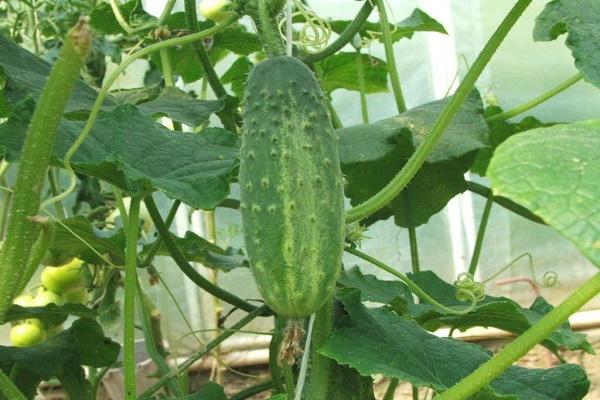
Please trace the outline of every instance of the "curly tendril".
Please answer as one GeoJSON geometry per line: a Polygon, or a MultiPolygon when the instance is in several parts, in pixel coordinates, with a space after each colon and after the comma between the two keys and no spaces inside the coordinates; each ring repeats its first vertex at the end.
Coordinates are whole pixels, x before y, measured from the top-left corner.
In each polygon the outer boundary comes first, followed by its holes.
{"type": "Polygon", "coordinates": [[[457,278],[454,283],[454,287],[456,288],[456,292],[455,296],[457,300],[462,301],[471,301],[478,302],[482,301],[485,297],[485,283],[478,282],[474,279],[473,275],[467,272],[463,272],[457,276],[457,278]]]}
{"type": "Polygon", "coordinates": [[[536,276],[536,273],[532,255],[529,253],[524,253],[513,260],[493,275],[487,279],[483,282],[484,284],[489,282],[493,280],[503,273],[509,268],[523,258],[527,257],[528,261],[528,265],[530,270],[533,281],[538,285],[543,288],[558,287],[560,283],[558,277],[557,273],[554,271],[547,271],[543,274],[541,282],[536,276]]]}
{"type": "MultiPolygon", "coordinates": [[[[307,51],[318,52],[326,48],[332,35],[332,29],[330,24],[311,10],[306,9],[302,3],[298,0],[293,0],[294,6],[298,11],[292,13],[292,19],[298,16],[302,17],[305,21],[301,29],[298,33],[298,38],[292,42],[299,47],[307,51]]],[[[283,31],[283,28],[286,23],[286,17],[279,21],[278,27],[282,38],[287,41],[287,37],[283,31]]]]}

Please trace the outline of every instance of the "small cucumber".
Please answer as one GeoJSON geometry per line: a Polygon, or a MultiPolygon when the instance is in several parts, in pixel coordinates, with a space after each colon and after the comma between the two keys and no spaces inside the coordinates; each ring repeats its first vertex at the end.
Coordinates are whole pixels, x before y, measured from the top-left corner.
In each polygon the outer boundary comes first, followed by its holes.
{"type": "Polygon", "coordinates": [[[266,303],[277,313],[287,318],[303,318],[315,312],[332,296],[341,266],[344,235],[343,181],[338,159],[337,144],[322,92],[312,72],[301,62],[291,57],[281,56],[261,62],[250,73],[245,101],[244,124],[240,163],[241,210],[247,251],[254,277],[266,303]]]}

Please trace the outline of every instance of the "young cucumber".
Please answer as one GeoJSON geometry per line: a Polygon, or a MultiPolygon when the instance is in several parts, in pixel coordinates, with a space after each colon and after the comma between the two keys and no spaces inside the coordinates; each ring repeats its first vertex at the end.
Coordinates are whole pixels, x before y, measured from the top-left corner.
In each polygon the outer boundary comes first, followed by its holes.
{"type": "Polygon", "coordinates": [[[301,61],[282,55],[260,63],[250,73],[245,101],[244,130],[240,161],[241,209],[247,253],[257,285],[267,304],[277,313],[287,318],[303,318],[317,311],[333,293],[340,268],[343,248],[344,217],[342,176],[338,161],[337,143],[327,111],[324,96],[312,72],[301,61]]]}

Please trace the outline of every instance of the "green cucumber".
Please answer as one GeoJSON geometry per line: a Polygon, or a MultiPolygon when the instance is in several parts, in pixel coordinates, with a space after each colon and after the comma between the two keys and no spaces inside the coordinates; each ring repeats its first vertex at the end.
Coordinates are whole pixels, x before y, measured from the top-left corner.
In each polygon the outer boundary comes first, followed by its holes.
{"type": "Polygon", "coordinates": [[[244,125],[240,162],[241,211],[247,252],[257,285],[267,305],[280,315],[290,318],[303,318],[315,312],[332,296],[341,266],[344,235],[343,181],[337,151],[337,142],[327,111],[325,99],[314,75],[303,63],[291,57],[279,56],[260,63],[252,71],[249,77],[245,102],[244,125]]]}

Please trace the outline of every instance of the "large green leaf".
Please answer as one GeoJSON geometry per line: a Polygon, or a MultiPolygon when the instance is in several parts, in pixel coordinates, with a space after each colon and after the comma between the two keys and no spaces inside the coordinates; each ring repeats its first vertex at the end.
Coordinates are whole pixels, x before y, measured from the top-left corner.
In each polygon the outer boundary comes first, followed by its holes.
{"type": "Polygon", "coordinates": [[[59,379],[73,400],[86,400],[91,398],[91,386],[85,377],[82,365],[92,366],[97,368],[108,367],[115,363],[119,354],[120,346],[109,338],[105,337],[99,324],[92,319],[81,319],[74,322],[71,327],[46,341],[36,346],[21,348],[0,346],[0,368],[7,374],[16,370],[15,382],[28,398],[33,398],[38,384],[42,381],[55,377],[59,379]]]}
{"type": "MultiPolygon", "coordinates": [[[[128,191],[139,190],[139,186],[143,186],[143,190],[160,189],[169,197],[179,199],[196,208],[211,209],[217,206],[229,192],[229,182],[234,168],[237,164],[237,136],[220,128],[207,128],[200,134],[170,131],[142,114],[133,105],[125,104],[99,116],[89,136],[72,159],[72,164],[78,172],[97,177],[112,183],[128,191]]],[[[4,148],[8,161],[18,160],[33,105],[29,102],[20,106],[6,123],[0,126],[0,146],[4,148]]],[[[63,156],[82,130],[85,122],[62,120],[55,146],[54,164],[61,167],[63,156]]]]}
{"type": "Polygon", "coordinates": [[[360,91],[361,88],[358,82],[358,63],[359,57],[363,64],[365,89],[366,93],[388,92],[387,83],[388,70],[385,61],[366,54],[358,54],[354,52],[340,52],[319,62],[316,66],[320,79],[323,90],[327,92],[331,92],[337,89],[343,89],[355,91],[360,91]]]}
{"type": "Polygon", "coordinates": [[[600,189],[600,119],[531,130],[512,137],[498,147],[488,169],[488,173],[495,194],[505,196],[527,208],[575,244],[579,250],[589,258],[591,262],[600,267],[600,189]]]}
{"type": "MultiPolygon", "coordinates": [[[[333,334],[319,352],[335,360],[339,363],[353,367],[365,376],[380,374],[405,380],[418,387],[429,387],[439,392],[444,391],[466,376],[491,357],[488,351],[476,345],[449,338],[439,338],[429,333],[414,323],[385,308],[370,309],[361,304],[360,291],[353,289],[344,289],[337,294],[348,314],[335,329],[333,334]]],[[[575,400],[582,399],[589,389],[590,384],[583,369],[578,365],[565,364],[549,369],[530,369],[519,367],[511,367],[490,384],[490,389],[500,395],[514,395],[518,398],[532,400],[575,400]],[[562,383],[559,385],[547,385],[550,381],[562,383]]]]}
{"type": "MultiPolygon", "coordinates": [[[[469,168],[475,155],[475,151],[487,145],[487,126],[483,116],[483,106],[478,93],[474,91],[470,94],[440,141],[405,191],[380,211],[369,218],[367,224],[394,215],[396,223],[401,226],[417,226],[427,222],[430,217],[444,208],[449,200],[466,189],[466,183],[463,175],[469,168]]],[[[371,197],[387,184],[402,167],[427,134],[448,100],[444,99],[420,106],[394,117],[373,123],[354,126],[337,130],[340,137],[339,150],[341,165],[347,181],[346,194],[355,206],[371,197]]]]}
{"type": "Polygon", "coordinates": [[[533,35],[535,40],[542,41],[550,41],[567,32],[566,44],[571,50],[576,66],[582,73],[585,79],[600,88],[600,2],[596,0],[553,0],[547,4],[542,13],[537,17],[533,35]]]}
{"type": "MultiPolygon", "coordinates": [[[[0,67],[3,68],[6,75],[6,85],[4,91],[6,99],[10,102],[14,103],[28,96],[38,97],[41,92],[51,68],[50,64],[19,46],[10,40],[0,34],[0,67]]],[[[76,83],[69,100],[65,108],[66,113],[81,110],[89,109],[96,99],[97,95],[96,91],[79,79],[76,83]]],[[[104,108],[109,108],[115,105],[114,101],[109,97],[103,104],[104,108]]]]}
{"type": "MultiPolygon", "coordinates": [[[[411,39],[415,32],[423,31],[436,32],[446,34],[445,28],[436,20],[418,8],[413,10],[410,16],[395,25],[390,24],[390,29],[392,33],[392,40],[395,42],[403,38],[411,39]]],[[[381,24],[368,21],[364,23],[359,32],[362,38],[370,39],[374,37],[378,38],[381,37],[381,24]]],[[[333,31],[339,34],[353,21],[341,20],[330,22],[333,31]]]]}

